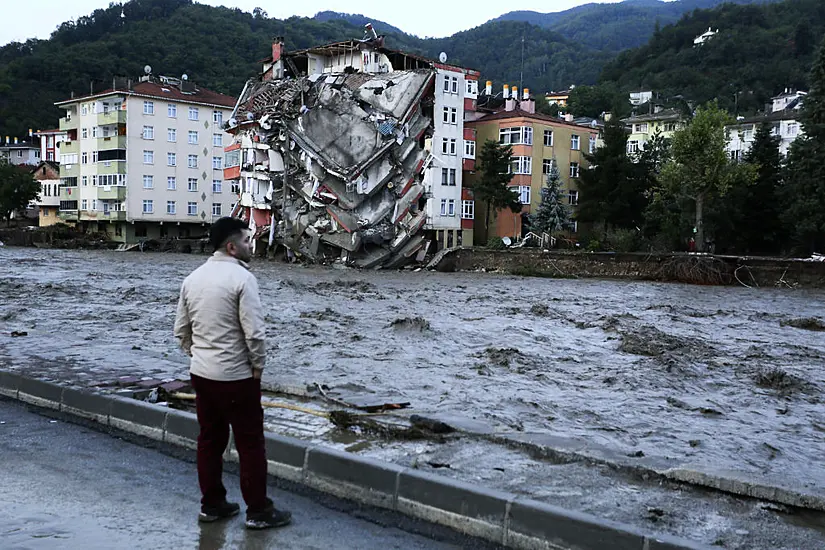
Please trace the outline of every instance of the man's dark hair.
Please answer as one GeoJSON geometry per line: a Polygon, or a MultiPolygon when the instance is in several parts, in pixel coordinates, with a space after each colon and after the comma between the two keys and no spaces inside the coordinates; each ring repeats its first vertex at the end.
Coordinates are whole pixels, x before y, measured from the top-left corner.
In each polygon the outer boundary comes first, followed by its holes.
{"type": "Polygon", "coordinates": [[[230,217],[222,217],[211,226],[209,234],[209,241],[214,251],[220,250],[229,239],[247,229],[249,224],[239,219],[230,217]]]}

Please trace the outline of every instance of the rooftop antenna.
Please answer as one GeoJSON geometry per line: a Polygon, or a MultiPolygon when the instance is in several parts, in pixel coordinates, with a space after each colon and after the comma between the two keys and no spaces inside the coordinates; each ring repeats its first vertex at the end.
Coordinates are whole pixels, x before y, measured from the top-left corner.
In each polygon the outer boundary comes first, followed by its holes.
{"type": "Polygon", "coordinates": [[[519,90],[523,89],[523,83],[524,61],[525,39],[525,30],[523,32],[521,43],[522,46],[521,51],[521,64],[520,81],[519,90]]]}

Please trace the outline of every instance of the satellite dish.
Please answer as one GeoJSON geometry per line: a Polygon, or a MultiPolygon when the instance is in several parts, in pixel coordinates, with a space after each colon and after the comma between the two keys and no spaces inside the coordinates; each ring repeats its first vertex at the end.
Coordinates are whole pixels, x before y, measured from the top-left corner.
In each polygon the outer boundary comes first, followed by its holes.
{"type": "Polygon", "coordinates": [[[188,74],[186,74],[184,73],[181,78],[184,81],[188,81],[188,74]]]}
{"type": "Polygon", "coordinates": [[[150,65],[146,65],[144,68],[144,72],[148,75],[151,74],[152,70],[151,66],[150,65]]]}
{"type": "Polygon", "coordinates": [[[447,55],[445,52],[441,52],[439,55],[439,59],[441,63],[446,63],[447,59],[447,55]]]}

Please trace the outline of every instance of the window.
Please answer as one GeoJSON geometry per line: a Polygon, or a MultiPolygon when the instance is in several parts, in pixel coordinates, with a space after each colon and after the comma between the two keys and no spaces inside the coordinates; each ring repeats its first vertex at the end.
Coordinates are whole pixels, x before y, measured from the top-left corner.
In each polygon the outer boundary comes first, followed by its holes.
{"type": "Polygon", "coordinates": [[[574,134],[575,135],[571,135],[571,150],[579,150],[580,148],[580,138],[579,136],[574,134]]]}
{"type": "Polygon", "coordinates": [[[176,190],[176,177],[174,176],[168,176],[167,179],[167,190],[176,190]]]}
{"type": "Polygon", "coordinates": [[[443,89],[444,93],[449,93],[450,89],[450,77],[445,75],[444,78],[443,85],[443,89]]]}
{"type": "Polygon", "coordinates": [[[188,167],[191,168],[198,168],[197,155],[190,155],[192,154],[188,155],[188,167]]]}
{"type": "Polygon", "coordinates": [[[219,111],[213,111],[213,123],[220,125],[223,123],[223,113],[219,111]]]}
{"type": "Polygon", "coordinates": [[[440,214],[442,216],[446,216],[447,214],[447,199],[441,199],[441,203],[440,214]]]}
{"type": "Polygon", "coordinates": [[[152,126],[143,126],[143,130],[142,135],[143,139],[148,140],[153,140],[154,138],[154,131],[152,126]]]}
{"type": "Polygon", "coordinates": [[[196,107],[189,107],[188,112],[188,119],[192,121],[196,121],[199,120],[199,109],[196,107]]]}
{"type": "Polygon", "coordinates": [[[146,164],[154,164],[154,155],[153,151],[149,150],[144,150],[143,153],[143,163],[146,164]]]}
{"type": "Polygon", "coordinates": [[[143,175],[143,188],[146,189],[153,189],[154,185],[153,180],[153,176],[151,175],[143,175]]]}
{"type": "Polygon", "coordinates": [[[449,107],[443,107],[443,122],[444,124],[448,124],[450,119],[449,115],[450,109],[449,107]]]}
{"type": "Polygon", "coordinates": [[[798,132],[798,124],[795,122],[790,122],[787,126],[787,132],[788,136],[796,136],[798,132]]]}
{"type": "Polygon", "coordinates": [[[153,200],[143,200],[142,203],[142,212],[146,214],[147,213],[153,213],[153,200]]]}
{"type": "Polygon", "coordinates": [[[462,200],[462,211],[461,215],[462,219],[470,219],[470,220],[474,219],[474,201],[470,200],[462,200]]]}
{"type": "Polygon", "coordinates": [[[167,141],[170,142],[176,142],[176,129],[172,128],[167,129],[167,141]]]}
{"type": "Polygon", "coordinates": [[[568,193],[568,204],[574,206],[578,204],[578,198],[579,194],[577,190],[569,190],[568,193]]]}
{"type": "Polygon", "coordinates": [[[187,215],[192,216],[198,215],[197,214],[197,203],[195,202],[191,202],[191,201],[187,203],[187,215]]]}
{"type": "Polygon", "coordinates": [[[231,193],[236,194],[240,194],[240,184],[238,180],[233,180],[231,183],[231,193]]]}
{"type": "Polygon", "coordinates": [[[636,123],[638,124],[634,124],[634,133],[648,133],[648,124],[646,123],[636,123]]]}
{"type": "Polygon", "coordinates": [[[530,204],[531,198],[531,187],[527,185],[523,185],[521,186],[517,186],[510,188],[518,197],[519,202],[522,204],[530,204]]]}
{"type": "Polygon", "coordinates": [[[533,139],[533,127],[513,127],[511,128],[501,128],[499,134],[499,140],[501,144],[517,144],[532,145],[533,139]]]}
{"type": "Polygon", "coordinates": [[[213,141],[212,139],[213,146],[219,147],[223,146],[222,134],[213,134],[213,141]]]}
{"type": "Polygon", "coordinates": [[[464,142],[464,158],[475,159],[476,141],[466,140],[464,142]]]}
{"type": "Polygon", "coordinates": [[[85,165],[86,164],[88,163],[88,153],[84,152],[81,155],[81,163],[85,165]]]}
{"type": "Polygon", "coordinates": [[[166,206],[166,213],[172,215],[176,214],[176,202],[174,201],[167,201],[166,206]]]}
{"type": "Polygon", "coordinates": [[[188,191],[191,192],[197,192],[198,188],[198,182],[196,178],[188,178],[188,191]]]}
{"type": "MultiPolygon", "coordinates": [[[[81,180],[82,182],[82,186],[87,186],[88,182],[88,176],[82,176],[81,180]]],[[[93,176],[94,179],[97,176],[93,176]]]]}
{"type": "Polygon", "coordinates": [[[447,202],[447,215],[450,216],[455,216],[455,200],[450,198],[447,202]]]}
{"type": "Polygon", "coordinates": [[[456,77],[452,77],[451,82],[451,93],[454,94],[458,94],[458,78],[456,77]]]}
{"type": "Polygon", "coordinates": [[[457,144],[455,139],[442,138],[442,153],[446,155],[457,155],[457,144]]]}
{"type": "Polygon", "coordinates": [[[81,135],[82,139],[84,139],[88,138],[88,128],[82,128],[81,131],[81,135]]]}
{"type": "Polygon", "coordinates": [[[532,172],[532,158],[524,156],[514,156],[511,160],[510,168],[510,172],[514,174],[519,174],[530,175],[532,172]]]}
{"type": "Polygon", "coordinates": [[[223,158],[220,156],[213,156],[212,159],[212,166],[213,170],[222,170],[222,164],[223,158]]]}
{"type": "Polygon", "coordinates": [[[176,165],[176,153],[175,153],[169,152],[171,153],[167,153],[167,165],[171,167],[177,166],[176,165]]]}
{"type": "Polygon", "coordinates": [[[448,185],[449,172],[449,168],[442,168],[441,171],[441,185],[448,185]]]}
{"type": "Polygon", "coordinates": [[[450,108],[450,122],[448,122],[452,125],[457,125],[457,109],[455,108],[450,108]]]}
{"type": "Polygon", "coordinates": [[[594,153],[596,149],[596,144],[597,140],[595,136],[591,135],[589,141],[589,148],[588,150],[590,154],[594,153]]]}
{"type": "MultiPolygon", "coordinates": [[[[92,175],[92,177],[91,182],[92,186],[97,186],[99,182],[99,176],[95,175],[92,175]]],[[[85,180],[83,183],[84,187],[86,185],[85,180]]]]}
{"type": "Polygon", "coordinates": [[[570,168],[569,175],[571,178],[578,178],[579,176],[579,164],[575,162],[571,162],[570,164],[570,168]]]}
{"type": "Polygon", "coordinates": [[[92,163],[94,163],[98,162],[98,151],[93,151],[92,154],[92,160],[91,158],[92,163]]]}
{"type": "Polygon", "coordinates": [[[91,137],[93,138],[97,138],[98,136],[98,127],[94,126],[91,129],[91,137]]]}
{"type": "MultiPolygon", "coordinates": [[[[752,128],[744,131],[743,138],[746,141],[752,141],[754,136],[752,128]]],[[[790,134],[790,131],[791,125],[789,123],[788,128],[788,130],[790,134]]]]}
{"type": "Polygon", "coordinates": [[[188,144],[194,144],[194,145],[198,144],[198,132],[196,131],[190,131],[192,130],[188,131],[188,144]]]}
{"type": "Polygon", "coordinates": [[[146,99],[143,103],[143,113],[146,115],[154,115],[154,102],[152,101],[146,101],[146,99]]]}
{"type": "Polygon", "coordinates": [[[83,115],[87,115],[88,113],[88,108],[87,104],[83,104],[81,110],[81,114],[83,115]]]}
{"type": "Polygon", "coordinates": [[[634,154],[639,152],[639,142],[635,140],[632,140],[627,142],[627,152],[630,154],[634,154]]]}
{"type": "Polygon", "coordinates": [[[167,107],[167,113],[169,118],[176,118],[177,114],[177,109],[176,104],[169,103],[167,107]]]}
{"type": "Polygon", "coordinates": [[[81,202],[81,210],[87,210],[88,208],[88,200],[86,199],[82,199],[81,202]]]}
{"type": "Polygon", "coordinates": [[[97,209],[97,199],[92,199],[91,205],[91,209],[92,211],[96,211],[97,209]]]}
{"type": "Polygon", "coordinates": [[[550,174],[553,169],[554,164],[554,160],[552,159],[543,159],[542,164],[542,172],[545,176],[546,175],[550,174]]]}
{"type": "Polygon", "coordinates": [[[664,131],[667,132],[672,132],[676,130],[677,128],[677,124],[672,122],[670,122],[664,124],[664,131]]]}
{"type": "Polygon", "coordinates": [[[222,191],[222,180],[213,180],[212,187],[212,192],[215,193],[221,193],[222,191]]]}
{"type": "Polygon", "coordinates": [[[219,203],[212,203],[212,215],[215,216],[221,216],[222,214],[222,205],[219,203]]]}

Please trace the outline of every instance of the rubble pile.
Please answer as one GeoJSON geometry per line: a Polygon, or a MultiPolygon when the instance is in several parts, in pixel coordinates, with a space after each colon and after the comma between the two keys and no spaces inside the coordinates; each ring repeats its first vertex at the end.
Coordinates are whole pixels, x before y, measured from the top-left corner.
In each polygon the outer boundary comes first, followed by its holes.
{"type": "Polygon", "coordinates": [[[420,69],[379,74],[350,73],[340,74],[317,74],[306,77],[248,82],[226,127],[235,134],[240,175],[241,199],[235,213],[248,220],[259,238],[269,237],[269,244],[281,244],[293,253],[313,261],[339,260],[361,268],[398,267],[417,257],[422,260],[429,244],[421,232],[426,220],[423,174],[430,162],[434,69],[420,69]]]}

